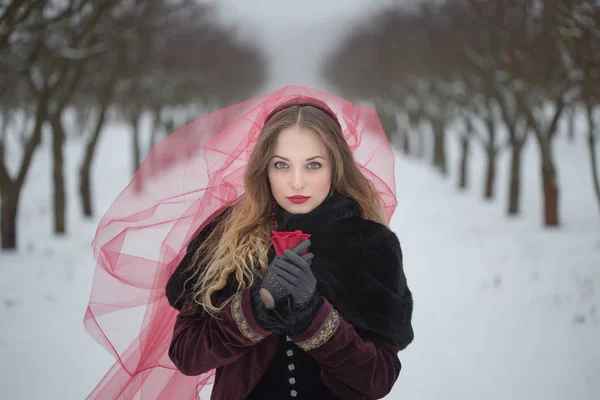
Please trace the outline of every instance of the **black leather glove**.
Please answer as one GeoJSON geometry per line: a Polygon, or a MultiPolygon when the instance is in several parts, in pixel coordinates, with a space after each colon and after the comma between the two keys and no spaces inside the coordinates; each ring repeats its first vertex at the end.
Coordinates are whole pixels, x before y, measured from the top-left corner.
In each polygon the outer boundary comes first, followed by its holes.
{"type": "Polygon", "coordinates": [[[302,242],[290,250],[286,250],[284,254],[281,257],[275,256],[273,260],[269,266],[260,286],[260,288],[267,290],[273,297],[276,309],[278,307],[290,296],[291,292],[286,286],[290,286],[287,281],[280,277],[281,269],[277,267],[280,263],[284,263],[288,264],[289,257],[296,257],[296,262],[300,259],[302,263],[308,263],[309,266],[313,256],[312,252],[299,257],[299,254],[310,246],[311,242],[307,239],[302,242]]]}
{"type": "Polygon", "coordinates": [[[285,327],[285,333],[291,336],[295,336],[304,332],[311,324],[323,303],[323,299],[319,296],[315,295],[305,310],[292,310],[281,318],[285,327]]]}
{"type": "Polygon", "coordinates": [[[251,302],[256,320],[262,328],[278,334],[285,334],[291,336],[295,336],[304,332],[311,324],[323,302],[322,298],[317,295],[314,296],[311,302],[306,309],[300,310],[283,310],[280,312],[276,309],[267,309],[260,298],[259,292],[260,284],[251,286],[252,294],[251,302]]]}
{"type": "Polygon", "coordinates": [[[289,250],[286,250],[282,259],[276,261],[272,267],[275,281],[280,285],[291,295],[294,307],[301,310],[306,309],[311,302],[315,293],[317,281],[310,268],[313,256],[311,252],[301,256],[296,253],[289,250]]]}
{"type": "Polygon", "coordinates": [[[251,303],[256,320],[262,328],[278,334],[285,334],[287,329],[286,321],[275,309],[271,310],[267,309],[260,297],[259,293],[260,287],[260,283],[252,286],[251,289],[252,290],[251,303]]]}

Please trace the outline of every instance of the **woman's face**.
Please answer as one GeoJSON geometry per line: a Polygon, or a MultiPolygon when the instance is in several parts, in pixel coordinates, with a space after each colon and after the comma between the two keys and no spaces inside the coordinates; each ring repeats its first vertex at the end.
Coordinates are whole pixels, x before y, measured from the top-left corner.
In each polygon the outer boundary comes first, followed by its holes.
{"type": "Polygon", "coordinates": [[[268,175],[272,193],[279,205],[292,214],[301,214],[310,212],[322,203],[327,197],[330,191],[332,174],[331,163],[324,144],[318,135],[314,131],[296,127],[291,127],[283,130],[279,133],[275,148],[274,155],[269,162],[268,169],[268,175]],[[297,200],[292,196],[303,196],[297,200]]]}

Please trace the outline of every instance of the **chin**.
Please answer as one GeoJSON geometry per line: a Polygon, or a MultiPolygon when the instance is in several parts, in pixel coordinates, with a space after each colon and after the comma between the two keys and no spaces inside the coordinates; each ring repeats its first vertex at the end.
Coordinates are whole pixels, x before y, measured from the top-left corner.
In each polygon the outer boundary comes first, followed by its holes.
{"type": "Polygon", "coordinates": [[[290,203],[288,200],[288,205],[285,207],[287,212],[291,214],[303,214],[307,213],[311,211],[315,208],[313,204],[309,201],[305,203],[300,204],[296,204],[290,203]]]}

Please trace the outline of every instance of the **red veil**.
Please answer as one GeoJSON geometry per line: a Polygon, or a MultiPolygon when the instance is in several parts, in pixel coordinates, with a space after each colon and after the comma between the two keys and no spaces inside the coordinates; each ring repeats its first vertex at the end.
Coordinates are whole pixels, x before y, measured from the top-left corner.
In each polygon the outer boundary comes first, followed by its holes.
{"type": "Polygon", "coordinates": [[[192,377],[185,376],[176,369],[169,358],[168,351],[177,311],[169,306],[164,292],[167,280],[183,257],[187,245],[195,233],[244,192],[243,177],[246,164],[268,114],[282,104],[292,100],[313,99],[326,104],[339,120],[345,137],[363,174],[373,182],[383,201],[388,223],[396,207],[394,167],[394,157],[375,110],[370,107],[354,105],[348,101],[317,90],[304,87],[289,86],[279,90],[203,116],[155,144],[135,175],[101,219],[92,244],[94,257],[97,263],[89,302],[84,319],[86,331],[115,357],[116,362],[90,394],[87,399],[169,399],[197,399],[202,387],[213,382],[214,371],[192,377]]]}

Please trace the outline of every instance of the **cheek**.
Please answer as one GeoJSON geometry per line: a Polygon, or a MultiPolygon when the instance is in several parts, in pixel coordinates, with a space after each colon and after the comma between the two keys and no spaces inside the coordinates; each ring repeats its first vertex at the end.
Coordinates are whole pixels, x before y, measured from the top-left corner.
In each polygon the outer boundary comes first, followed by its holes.
{"type": "Polygon", "coordinates": [[[331,169],[327,169],[326,173],[324,175],[324,180],[327,184],[331,183],[332,179],[332,173],[331,169]]]}
{"type": "Polygon", "coordinates": [[[321,189],[325,191],[328,191],[331,184],[331,174],[329,171],[326,173],[324,173],[320,175],[318,180],[318,184],[321,189]]]}

